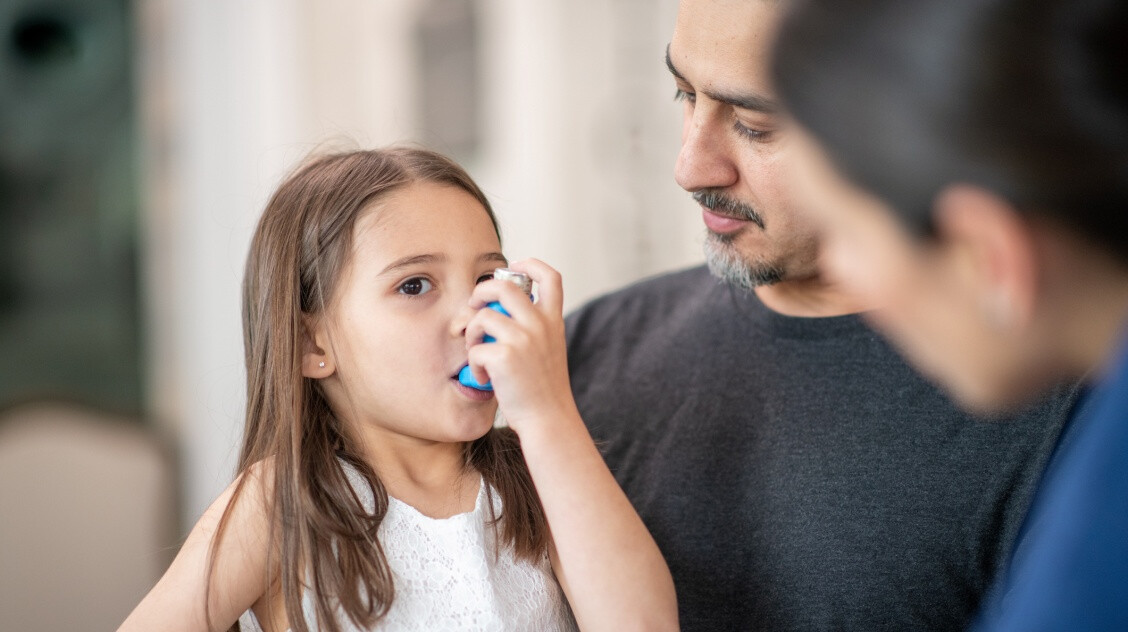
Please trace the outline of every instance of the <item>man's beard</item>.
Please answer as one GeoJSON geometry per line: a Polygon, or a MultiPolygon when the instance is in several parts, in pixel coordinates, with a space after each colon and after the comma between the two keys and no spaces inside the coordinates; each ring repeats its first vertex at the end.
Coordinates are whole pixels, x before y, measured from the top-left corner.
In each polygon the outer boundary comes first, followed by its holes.
{"type": "Polygon", "coordinates": [[[765,261],[750,261],[744,258],[735,246],[733,236],[719,234],[708,231],[704,246],[704,252],[707,265],[713,275],[726,282],[745,290],[751,290],[760,286],[773,284],[782,281],[785,273],[781,268],[765,261]]]}
{"type": "MultiPolygon", "coordinates": [[[[783,271],[780,267],[762,260],[753,262],[744,258],[735,246],[735,235],[714,233],[708,230],[704,248],[706,262],[711,273],[726,282],[746,290],[750,290],[759,286],[773,284],[783,280],[783,271]]],[[[761,215],[751,206],[740,201],[726,196],[716,189],[705,189],[692,193],[693,199],[706,208],[719,213],[748,221],[756,225],[760,230],[764,230],[765,223],[761,215]]]]}

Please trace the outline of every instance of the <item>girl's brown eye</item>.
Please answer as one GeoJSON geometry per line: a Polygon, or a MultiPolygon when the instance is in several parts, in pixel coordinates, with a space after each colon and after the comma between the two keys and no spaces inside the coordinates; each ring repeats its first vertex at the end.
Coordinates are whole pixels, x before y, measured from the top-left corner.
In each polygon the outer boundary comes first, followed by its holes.
{"type": "Polygon", "coordinates": [[[399,293],[411,296],[418,296],[426,293],[433,289],[433,284],[427,279],[420,277],[416,277],[407,280],[397,288],[399,293]]]}
{"type": "Polygon", "coordinates": [[[494,277],[493,273],[488,273],[483,275],[477,279],[476,283],[481,283],[490,280],[494,277]]]}

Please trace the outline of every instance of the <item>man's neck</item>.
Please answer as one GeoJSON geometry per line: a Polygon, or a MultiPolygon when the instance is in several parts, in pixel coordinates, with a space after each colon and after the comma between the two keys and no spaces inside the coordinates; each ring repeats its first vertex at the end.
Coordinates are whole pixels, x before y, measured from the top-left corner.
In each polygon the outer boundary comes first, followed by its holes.
{"type": "Polygon", "coordinates": [[[826,282],[822,277],[814,276],[808,278],[784,281],[755,288],[756,295],[766,306],[774,311],[788,316],[801,317],[831,317],[867,311],[875,307],[864,302],[857,297],[841,290],[839,286],[826,282]]]}

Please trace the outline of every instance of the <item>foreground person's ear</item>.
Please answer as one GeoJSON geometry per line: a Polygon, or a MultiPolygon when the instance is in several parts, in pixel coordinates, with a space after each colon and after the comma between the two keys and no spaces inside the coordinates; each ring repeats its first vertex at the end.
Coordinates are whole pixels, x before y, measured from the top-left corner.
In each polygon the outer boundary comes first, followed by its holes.
{"type": "Polygon", "coordinates": [[[963,277],[971,290],[977,293],[984,318],[1000,331],[1011,331],[1025,327],[1032,316],[1038,292],[1038,275],[1036,245],[1030,225],[1009,201],[981,187],[965,184],[955,184],[945,187],[937,196],[934,204],[933,219],[937,237],[943,249],[962,259],[963,277]]]}

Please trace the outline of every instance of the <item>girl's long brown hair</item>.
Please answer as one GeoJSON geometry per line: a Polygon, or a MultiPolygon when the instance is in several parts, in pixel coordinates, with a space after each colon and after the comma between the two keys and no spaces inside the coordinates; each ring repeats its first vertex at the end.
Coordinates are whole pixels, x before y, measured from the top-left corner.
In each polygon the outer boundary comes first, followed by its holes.
{"type": "MultiPolygon", "coordinates": [[[[282,592],[291,630],[308,631],[302,607],[303,590],[312,592],[319,629],[338,632],[337,607],[360,627],[370,626],[387,613],[394,596],[393,576],[376,534],[388,506],[387,492],[372,468],[366,464],[353,437],[330,406],[316,381],[302,376],[300,368],[306,318],[319,316],[332,301],[334,287],[351,251],[353,227],[359,214],[389,192],[416,182],[440,183],[464,189],[481,203],[497,231],[497,222],[486,197],[463,169],[440,154],[416,148],[396,147],[322,155],[305,164],[284,181],[266,206],[251,243],[243,286],[243,321],[247,383],[246,425],[238,468],[240,476],[228,512],[242,494],[248,469],[263,461],[265,502],[271,525],[268,587],[282,592]],[[375,512],[370,514],[355,495],[338,462],[338,458],[354,466],[368,482],[376,499],[375,512]]],[[[467,467],[476,470],[503,501],[503,514],[491,517],[500,545],[510,545],[517,558],[539,560],[547,551],[549,531],[515,433],[506,428],[495,428],[465,447],[467,467]]],[[[214,542],[222,539],[228,516],[225,512],[214,542]]],[[[211,568],[217,563],[213,544],[211,568]]]]}

